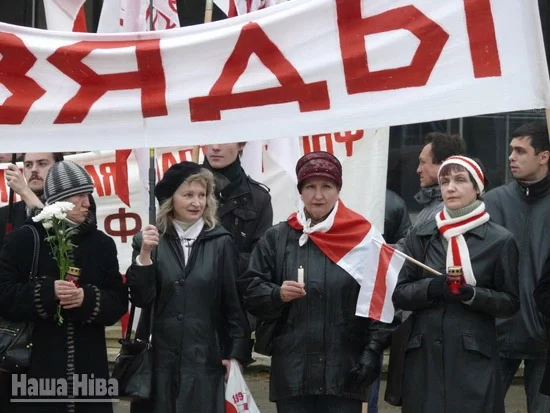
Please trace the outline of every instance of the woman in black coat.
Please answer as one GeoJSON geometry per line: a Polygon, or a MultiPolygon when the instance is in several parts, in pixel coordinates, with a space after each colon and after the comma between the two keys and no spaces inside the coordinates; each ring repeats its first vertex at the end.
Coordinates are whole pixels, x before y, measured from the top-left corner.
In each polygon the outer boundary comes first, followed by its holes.
{"type": "Polygon", "coordinates": [[[301,202],[298,213],[292,214],[288,221],[280,223],[267,230],[253,251],[248,269],[243,278],[243,285],[247,285],[245,299],[248,311],[264,323],[274,323],[275,327],[272,342],[273,349],[271,363],[270,400],[276,402],[278,413],[306,412],[311,413],[361,413],[363,402],[368,400],[369,385],[380,375],[381,356],[390,334],[389,325],[370,318],[355,316],[361,286],[355,277],[354,270],[363,268],[364,253],[356,252],[346,265],[340,265],[333,253],[363,240],[371,227],[363,217],[345,207],[339,197],[342,181],[341,163],[328,152],[312,152],[301,158],[296,167],[301,202]]]}
{"type": "Polygon", "coordinates": [[[148,225],[134,240],[133,263],[127,273],[127,282],[130,288],[131,300],[139,307],[153,310],[154,317],[152,330],[154,359],[152,411],[158,413],[181,413],[185,412],[224,413],[224,379],[227,375],[231,358],[243,363],[249,362],[251,349],[248,323],[238,295],[235,278],[238,273],[238,256],[230,234],[216,223],[216,203],[213,193],[213,175],[193,162],[183,162],[170,168],[154,190],[160,205],[156,226],[148,225]]]}
{"type": "MultiPolygon", "coordinates": [[[[74,266],[81,268],[80,287],[66,281],[59,280],[58,263],[53,259],[50,244],[45,240],[46,232],[41,223],[32,223],[38,231],[40,239],[39,265],[35,281],[29,281],[29,273],[33,259],[34,237],[30,228],[23,227],[7,236],[0,254],[0,316],[13,320],[28,320],[34,323],[30,368],[26,373],[26,379],[37,378],[55,379],[58,384],[66,381],[68,397],[91,399],[98,397],[105,399],[116,398],[118,394],[86,394],[73,379],[73,375],[77,375],[79,382],[83,379],[91,379],[95,386],[109,378],[105,331],[105,326],[115,324],[127,310],[128,301],[127,292],[119,272],[116,247],[113,240],[97,228],[93,200],[91,196],[93,185],[91,178],[82,167],[69,161],[55,163],[50,169],[45,182],[46,205],[62,200],[75,204],[73,210],[67,213],[67,221],[78,229],[72,240],[75,245],[73,258],[74,266]],[[60,326],[54,317],[59,304],[62,308],[63,322],[60,326]]],[[[96,403],[83,402],[67,403],[11,403],[9,413],[29,412],[60,413],[112,413],[112,404],[104,401],[96,403]]],[[[16,378],[24,384],[23,375],[16,378]]],[[[43,398],[45,394],[36,394],[36,398],[43,398]]]]}
{"type": "Polygon", "coordinates": [[[395,306],[411,312],[412,330],[406,347],[403,384],[403,413],[452,412],[504,413],[504,391],[501,377],[495,323],[495,318],[511,317],[519,308],[518,281],[518,250],[511,232],[491,221],[480,198],[484,188],[483,174],[479,165],[469,158],[454,155],[444,162],[439,171],[439,180],[445,208],[434,219],[414,228],[407,237],[405,253],[444,274],[452,267],[461,266],[464,274],[458,289],[453,293],[448,285],[450,279],[444,275],[434,277],[415,264],[406,263],[401,272],[393,297],[395,306]]]}

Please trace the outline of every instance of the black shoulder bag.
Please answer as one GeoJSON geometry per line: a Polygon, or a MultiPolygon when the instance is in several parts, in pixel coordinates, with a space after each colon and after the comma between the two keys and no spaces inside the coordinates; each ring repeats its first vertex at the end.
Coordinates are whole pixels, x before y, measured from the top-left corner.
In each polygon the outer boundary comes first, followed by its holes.
{"type": "MultiPolygon", "coordinates": [[[[30,321],[9,321],[0,316],[0,370],[12,373],[18,373],[23,372],[29,367],[31,359],[33,323],[30,321]]],[[[34,239],[33,258],[29,277],[29,281],[33,282],[37,274],[40,248],[40,241],[38,232],[34,226],[28,225],[23,226],[30,228],[33,234],[34,239]]]]}
{"type": "Polygon", "coordinates": [[[131,339],[131,332],[136,308],[133,303],[131,307],[127,330],[124,338],[120,340],[121,348],[116,360],[111,377],[117,379],[118,383],[119,397],[121,399],[133,401],[150,399],[152,392],[153,349],[151,340],[153,328],[154,312],[154,302],[150,310],[149,331],[144,341],[136,338],[131,339]]]}
{"type": "MultiPolygon", "coordinates": [[[[266,320],[258,319],[255,334],[255,340],[254,351],[262,355],[271,356],[273,349],[273,337],[274,339],[279,323],[280,319],[270,320],[266,320]]],[[[275,271],[283,271],[284,257],[288,237],[289,227],[286,223],[281,240],[282,248],[278,248],[276,252],[276,262],[275,271]]]]}

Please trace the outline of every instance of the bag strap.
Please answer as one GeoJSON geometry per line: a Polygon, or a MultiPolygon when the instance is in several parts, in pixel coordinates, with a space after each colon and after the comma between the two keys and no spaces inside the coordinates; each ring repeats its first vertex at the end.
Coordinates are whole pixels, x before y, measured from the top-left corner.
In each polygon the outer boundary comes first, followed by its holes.
{"type": "Polygon", "coordinates": [[[36,228],[32,225],[23,225],[29,228],[33,234],[34,241],[33,250],[33,258],[29,275],[29,281],[33,281],[37,275],[38,269],[40,250],[40,240],[38,232],[36,228]]]}

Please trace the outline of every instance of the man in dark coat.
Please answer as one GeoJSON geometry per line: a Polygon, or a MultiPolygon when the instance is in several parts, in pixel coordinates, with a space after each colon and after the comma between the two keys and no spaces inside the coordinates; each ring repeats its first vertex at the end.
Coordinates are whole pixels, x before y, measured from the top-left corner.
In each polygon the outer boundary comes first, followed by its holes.
{"type": "MultiPolygon", "coordinates": [[[[24,169],[22,175],[16,165],[10,164],[5,171],[5,176],[8,186],[21,196],[22,200],[14,203],[12,206],[11,222],[13,231],[18,228],[28,219],[33,208],[41,208],[43,204],[44,181],[51,166],[55,163],[63,160],[63,153],[25,153],[23,159],[24,169]]],[[[9,206],[0,207],[0,246],[2,245],[6,232],[6,226],[8,219],[8,214],[9,206]]]]}
{"type": "Polygon", "coordinates": [[[520,254],[519,268],[521,309],[512,319],[497,320],[499,339],[499,348],[503,368],[505,390],[509,388],[514,376],[522,361],[524,362],[524,383],[526,392],[528,413],[550,412],[550,397],[543,395],[539,391],[546,363],[549,342],[546,333],[544,318],[538,311],[533,295],[538,281],[543,275],[550,257],[550,238],[547,233],[550,226],[550,187],[549,170],[550,144],[548,131],[545,121],[521,126],[511,134],[509,164],[514,180],[487,193],[485,200],[487,207],[493,221],[505,227],[513,233],[518,243],[520,254]]]}
{"type": "MultiPolygon", "coordinates": [[[[127,310],[127,292],[119,272],[116,247],[112,239],[97,229],[92,193],[93,185],[91,178],[81,166],[64,160],[52,166],[45,181],[45,200],[47,205],[63,200],[74,204],[74,208],[67,213],[66,219],[70,226],[76,226],[77,233],[71,238],[73,243],[72,264],[81,269],[79,286],[68,281],[59,279],[59,267],[52,255],[52,247],[46,239],[47,233],[41,222],[33,223],[40,236],[39,268],[33,281],[28,278],[33,255],[34,238],[30,228],[23,227],[7,236],[0,254],[0,315],[7,319],[32,321],[34,326],[32,338],[33,348],[27,378],[48,378],[67,381],[68,387],[68,397],[85,395],[75,385],[73,374],[80,380],[85,378],[99,380],[109,378],[105,333],[105,326],[115,324],[127,310]],[[60,324],[55,318],[59,305],[64,321],[60,324]]],[[[86,413],[112,413],[112,403],[96,403],[61,402],[40,405],[40,412],[63,413],[67,412],[86,413]]],[[[12,403],[8,411],[12,413],[37,411],[37,405],[32,403],[12,403]]]]}
{"type": "Polygon", "coordinates": [[[441,192],[437,180],[437,173],[443,161],[451,156],[465,154],[466,149],[464,140],[460,136],[439,132],[432,132],[427,134],[424,140],[425,145],[422,150],[419,156],[419,165],[416,171],[419,176],[421,189],[414,197],[417,202],[423,206],[416,219],[415,225],[421,225],[424,221],[429,221],[434,217],[436,212],[442,209],[442,201],[441,192]]]}
{"type": "Polygon", "coordinates": [[[232,234],[239,254],[239,266],[241,274],[246,270],[252,250],[265,231],[272,226],[273,212],[268,188],[249,177],[240,165],[240,153],[244,150],[245,143],[229,143],[223,144],[206,145],[205,167],[213,172],[215,180],[215,194],[218,201],[218,217],[222,226],[232,234]]]}

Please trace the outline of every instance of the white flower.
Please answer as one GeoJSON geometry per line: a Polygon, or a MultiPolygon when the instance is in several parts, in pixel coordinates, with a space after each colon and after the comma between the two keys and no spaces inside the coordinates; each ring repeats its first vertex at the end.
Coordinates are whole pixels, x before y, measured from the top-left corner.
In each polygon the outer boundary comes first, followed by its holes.
{"type": "Polygon", "coordinates": [[[57,202],[53,205],[57,205],[63,213],[64,212],[70,211],[74,208],[74,204],[70,202],[63,202],[59,201],[61,202],[57,202]]]}
{"type": "Polygon", "coordinates": [[[53,227],[53,224],[50,222],[43,222],[42,224],[43,226],[46,230],[49,229],[53,227]]]}
{"type": "Polygon", "coordinates": [[[64,212],[59,211],[54,214],[55,218],[59,219],[57,220],[62,220],[66,218],[67,214],[64,212]]]}

